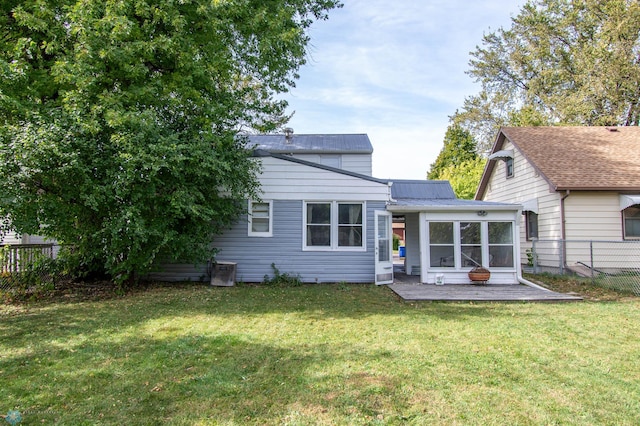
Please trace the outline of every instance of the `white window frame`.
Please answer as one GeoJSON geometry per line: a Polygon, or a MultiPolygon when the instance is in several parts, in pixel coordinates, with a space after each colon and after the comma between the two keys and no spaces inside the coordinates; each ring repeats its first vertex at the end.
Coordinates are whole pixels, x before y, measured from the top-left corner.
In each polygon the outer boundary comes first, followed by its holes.
{"type": "Polygon", "coordinates": [[[251,201],[250,199],[248,207],[248,236],[253,237],[273,237],[273,200],[251,201]],[[253,204],[268,204],[268,231],[253,231],[253,204]]]}
{"type": "Polygon", "coordinates": [[[307,200],[303,202],[302,235],[302,251],[338,251],[365,252],[367,248],[367,236],[366,232],[367,226],[367,207],[365,201],[337,201],[315,200],[307,200]],[[357,204],[362,206],[362,246],[338,246],[339,228],[338,218],[339,206],[343,204],[357,204]],[[330,245],[326,246],[311,246],[307,245],[307,204],[329,204],[331,209],[330,216],[330,245]]]}
{"type": "Polygon", "coordinates": [[[626,211],[631,208],[639,209],[640,205],[636,204],[637,205],[632,205],[622,210],[622,214],[623,234],[623,239],[626,240],[640,240],[640,236],[632,235],[627,235],[627,229],[626,224],[627,220],[639,220],[634,218],[632,219],[628,219],[626,215],[626,211]]]}
{"type": "Polygon", "coordinates": [[[428,226],[426,230],[428,237],[431,223],[453,223],[453,244],[454,252],[453,265],[448,264],[445,266],[431,266],[431,247],[446,246],[450,248],[451,244],[432,244],[429,239],[427,246],[427,260],[430,270],[443,271],[467,271],[473,268],[473,265],[464,265],[464,257],[462,253],[461,231],[460,227],[461,223],[480,223],[481,247],[482,260],[481,264],[486,267],[499,270],[515,270],[516,266],[515,249],[515,232],[516,226],[514,221],[510,220],[483,220],[465,219],[443,220],[436,219],[427,222],[428,226]],[[489,223],[504,223],[511,223],[511,243],[489,243],[489,223]],[[513,262],[513,266],[492,266],[489,253],[491,247],[499,247],[502,246],[507,246],[511,247],[513,262]]]}

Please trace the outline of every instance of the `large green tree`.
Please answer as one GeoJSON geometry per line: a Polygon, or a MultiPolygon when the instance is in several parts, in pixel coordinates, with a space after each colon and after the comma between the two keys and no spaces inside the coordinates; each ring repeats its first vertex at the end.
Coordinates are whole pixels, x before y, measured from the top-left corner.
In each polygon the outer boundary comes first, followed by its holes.
{"type": "Polygon", "coordinates": [[[211,238],[233,222],[244,207],[240,200],[256,195],[258,168],[238,132],[245,129],[269,131],[282,124],[285,103],[274,98],[294,84],[298,68],[305,62],[309,26],[316,20],[327,19],[327,12],[340,4],[333,0],[8,0],[1,3],[0,24],[0,217],[7,217],[17,232],[45,235],[72,246],[75,259],[89,271],[104,271],[120,282],[148,270],[160,256],[197,262],[211,256],[211,238]]]}
{"type": "Polygon", "coordinates": [[[448,128],[444,138],[443,147],[435,161],[431,164],[430,169],[427,175],[427,179],[438,180],[445,180],[449,181],[457,197],[464,199],[471,199],[473,198],[483,170],[486,160],[477,154],[477,149],[476,142],[471,133],[454,122],[448,128]]]}
{"type": "Polygon", "coordinates": [[[481,84],[481,92],[466,99],[463,107],[453,119],[475,134],[483,151],[489,147],[500,125],[570,124],[575,125],[638,125],[640,121],[640,3],[636,0],[529,0],[513,20],[511,28],[498,30],[485,35],[481,45],[472,53],[469,74],[481,84]]]}

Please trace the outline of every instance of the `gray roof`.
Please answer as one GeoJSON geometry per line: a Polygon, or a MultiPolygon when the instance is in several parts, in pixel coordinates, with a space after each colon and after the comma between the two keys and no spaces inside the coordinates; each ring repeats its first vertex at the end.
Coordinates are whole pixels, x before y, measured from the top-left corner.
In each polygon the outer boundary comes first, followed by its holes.
{"type": "Polygon", "coordinates": [[[392,180],[391,192],[393,200],[390,205],[390,210],[404,211],[411,210],[423,211],[424,210],[460,210],[467,211],[471,209],[485,210],[517,210],[520,206],[515,204],[458,199],[448,181],[412,180],[392,180]]]}
{"type": "Polygon", "coordinates": [[[407,199],[411,199],[415,200],[422,199],[457,199],[449,181],[421,180],[392,180],[391,195],[394,200],[407,199]]]}
{"type": "Polygon", "coordinates": [[[366,134],[293,134],[288,138],[283,134],[269,134],[265,135],[248,135],[249,142],[252,148],[261,150],[265,150],[272,153],[311,153],[334,154],[348,153],[355,154],[371,154],[373,150],[372,144],[366,134]]]}
{"type": "Polygon", "coordinates": [[[517,210],[521,205],[508,203],[490,202],[474,200],[459,199],[455,198],[456,199],[403,199],[397,200],[391,204],[396,206],[417,207],[463,207],[486,208],[492,209],[499,208],[503,208],[507,210],[517,210]]]}

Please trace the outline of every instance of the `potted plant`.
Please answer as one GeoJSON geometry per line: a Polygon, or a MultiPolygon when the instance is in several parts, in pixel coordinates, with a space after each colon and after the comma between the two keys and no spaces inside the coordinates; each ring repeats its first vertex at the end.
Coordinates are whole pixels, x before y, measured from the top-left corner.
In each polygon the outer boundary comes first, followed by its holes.
{"type": "Polygon", "coordinates": [[[490,272],[488,269],[481,266],[477,266],[470,270],[468,274],[470,280],[474,283],[478,283],[485,284],[489,280],[490,276],[490,272]]]}

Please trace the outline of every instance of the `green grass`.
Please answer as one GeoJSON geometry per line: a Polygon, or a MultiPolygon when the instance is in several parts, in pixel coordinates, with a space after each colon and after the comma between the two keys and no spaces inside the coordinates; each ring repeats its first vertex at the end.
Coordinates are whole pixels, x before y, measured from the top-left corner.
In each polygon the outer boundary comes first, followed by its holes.
{"type": "Polygon", "coordinates": [[[547,304],[402,303],[385,286],[341,285],[307,285],[293,288],[240,286],[220,289],[197,285],[157,287],[123,297],[89,301],[53,301],[0,307],[0,413],[17,408],[23,415],[23,424],[171,424],[180,425],[443,424],[582,424],[638,424],[640,420],[640,298],[628,298],[620,301],[547,304]]]}

